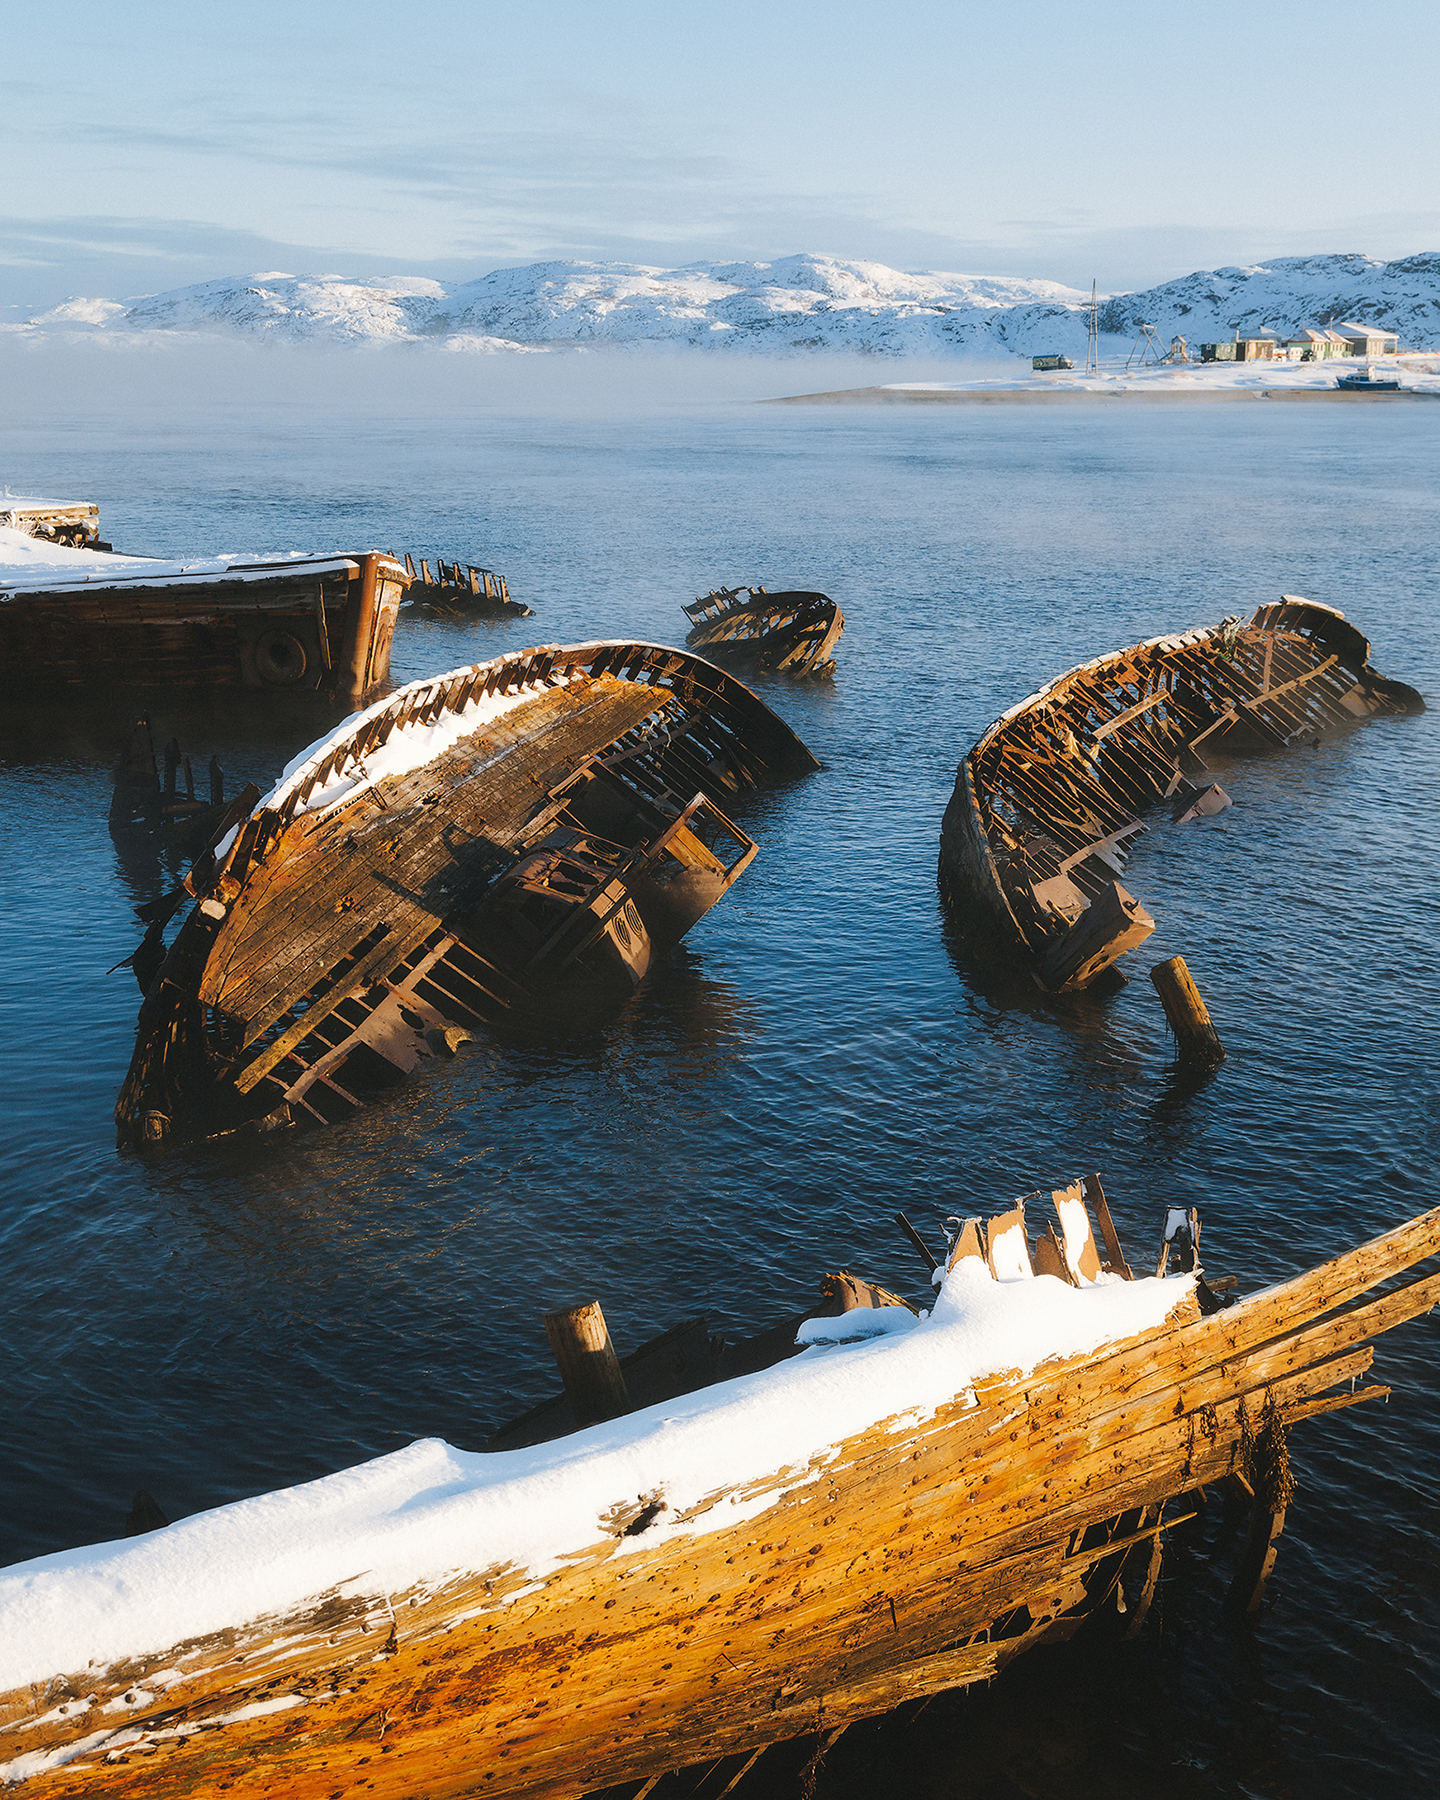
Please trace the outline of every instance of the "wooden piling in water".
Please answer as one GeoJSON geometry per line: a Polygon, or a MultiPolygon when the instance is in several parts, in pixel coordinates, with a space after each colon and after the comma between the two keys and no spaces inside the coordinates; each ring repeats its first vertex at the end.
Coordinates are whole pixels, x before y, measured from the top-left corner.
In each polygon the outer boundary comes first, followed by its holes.
{"type": "Polygon", "coordinates": [[[1150,973],[1176,1041],[1181,1060],[1200,1066],[1213,1066],[1224,1059],[1225,1051],[1204,1001],[1182,957],[1175,956],[1155,966],[1150,973]]]}
{"type": "Polygon", "coordinates": [[[627,1387],[598,1301],[546,1312],[544,1322],[549,1342],[579,1424],[583,1426],[620,1416],[632,1409],[627,1387]]]}

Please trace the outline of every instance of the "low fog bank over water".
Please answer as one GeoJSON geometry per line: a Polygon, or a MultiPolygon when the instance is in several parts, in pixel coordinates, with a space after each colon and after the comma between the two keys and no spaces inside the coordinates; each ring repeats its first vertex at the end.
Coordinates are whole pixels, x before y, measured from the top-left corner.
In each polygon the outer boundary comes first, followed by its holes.
{"type": "MultiPolygon", "coordinates": [[[[423,344],[323,348],[156,333],[145,339],[78,338],[68,343],[0,337],[0,375],[9,423],[87,426],[96,419],[163,415],[179,426],[195,426],[220,407],[303,409],[326,415],[351,411],[366,417],[426,414],[442,425],[455,409],[495,409],[532,415],[597,412],[613,416],[905,381],[942,381],[1029,371],[1028,359],[931,360],[854,356],[704,357],[693,352],[616,348],[470,354],[423,344]]],[[[0,485],[19,486],[15,473],[0,471],[0,485]]]]}
{"type": "MultiPolygon", "coordinates": [[[[1250,1286],[1285,1275],[1433,1204],[1438,1173],[1435,943],[1440,914],[1439,710],[1218,770],[1237,805],[1214,820],[1141,837],[1126,883],[1160,920],[1117,995],[1047,1001],[1023,975],[969,959],[935,898],[936,835],[958,759],[992,717],[1065,667],[1108,649],[1297,592],[1341,608],[1372,638],[1378,668],[1437,696],[1438,412],[1419,406],[786,409],[743,404],[761,395],[900,377],[767,362],[762,369],[567,359],[77,350],[72,358],[0,349],[13,416],[0,483],[96,501],[118,547],[164,554],[374,546],[494,566],[537,615],[520,625],[404,624],[393,664],[398,681],[538,642],[627,635],[678,642],[682,604],[719,581],[822,588],[848,615],[835,684],[763,688],[825,763],[820,774],[736,807],[762,851],[754,866],[613,1022],[583,1038],[482,1042],[342,1128],[142,1158],[116,1156],[109,1113],[129,1055],[139,993],[118,962],[139,940],[132,909],[170,886],[180,861],[115,845],[105,826],[111,768],[140,709],[195,756],[266,784],[309,733],[283,712],[178,694],[32,703],[14,682],[0,732],[0,805],[7,825],[0,1064],[10,1123],[0,1150],[0,1376],[8,1400],[0,1474],[6,1560],[116,1534],[138,1484],[173,1517],[336,1469],[432,1433],[466,1447],[555,1387],[539,1316],[547,1306],[598,1297],[622,1350],[689,1316],[738,1335],[797,1309],[838,1265],[923,1298],[925,1273],[889,1220],[898,1206],[938,1245],[940,1221],[1099,1168],[1133,1257],[1147,1260],[1166,1203],[1201,1207],[1209,1262],[1250,1286]],[[1178,1088],[1149,966],[1185,954],[1230,1051],[1208,1087],[1178,1088]]],[[[1177,1550],[1155,1616],[1138,1646],[1022,1665],[991,1694],[937,1701],[915,1722],[847,1733],[826,1763],[825,1791],[1064,1796],[1357,1795],[1436,1785],[1440,1411],[1433,1319],[1380,1341],[1375,1373],[1396,1396],[1296,1430],[1298,1484],[1265,1617],[1254,1635],[1222,1626],[1215,1566],[1177,1550]]]]}

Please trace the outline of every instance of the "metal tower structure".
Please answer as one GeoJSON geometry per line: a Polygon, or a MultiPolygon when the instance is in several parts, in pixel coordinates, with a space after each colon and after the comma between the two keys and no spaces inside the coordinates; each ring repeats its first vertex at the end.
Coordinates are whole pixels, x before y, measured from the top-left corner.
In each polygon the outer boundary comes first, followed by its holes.
{"type": "Polygon", "coordinates": [[[1167,352],[1159,339],[1153,324],[1141,322],[1139,326],[1139,334],[1125,365],[1127,372],[1133,364],[1142,368],[1151,364],[1158,366],[1168,360],[1167,352]]]}
{"type": "Polygon", "coordinates": [[[1092,279],[1092,296],[1088,312],[1088,336],[1085,374],[1099,374],[1098,327],[1098,293],[1096,280],[1092,279]]]}

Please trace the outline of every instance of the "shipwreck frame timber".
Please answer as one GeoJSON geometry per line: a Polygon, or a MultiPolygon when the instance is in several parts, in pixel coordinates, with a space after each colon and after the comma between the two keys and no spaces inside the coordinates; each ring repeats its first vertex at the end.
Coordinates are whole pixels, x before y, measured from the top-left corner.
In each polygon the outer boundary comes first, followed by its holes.
{"type": "MultiPolygon", "coordinates": [[[[1353,1386],[1372,1363],[1371,1338],[1428,1312],[1440,1301],[1440,1275],[1420,1276],[1373,1299],[1371,1290],[1440,1252],[1439,1208],[1301,1274],[1202,1315],[1189,1287],[1162,1325],[1091,1352],[985,1377],[925,1418],[882,1419],[801,1466],[708,1495],[682,1521],[709,1520],[730,1501],[770,1500],[755,1517],[646,1542],[664,1507],[624,1493],[595,1524],[595,1538],[546,1575],[499,1564],[388,1592],[357,1579],[288,1611],[101,1669],[64,1670],[0,1697],[0,1744],[29,1761],[27,1793],[179,1800],[261,1769],[294,1800],[318,1800],[360,1780],[380,1800],[447,1800],[477,1791],[558,1800],[875,1716],[907,1700],[988,1680],[1025,1649],[1070,1638],[1119,1591],[1142,1616],[1155,1590],[1158,1536],[1193,1509],[1188,1497],[1217,1482],[1254,1502],[1238,1580],[1264,1579],[1289,1493],[1284,1433],[1301,1420],[1389,1395],[1384,1385],[1353,1386]]],[[[1072,1273],[1099,1257],[1092,1223],[1075,1212],[1076,1197],[1096,1207],[1110,1263],[1124,1262],[1097,1183],[1054,1192],[1061,1231],[1047,1237],[1072,1273]]],[[[1012,1264],[1029,1243],[1023,1203],[992,1220],[960,1224],[949,1255],[1012,1264]]],[[[1165,1240],[1198,1249],[1194,1216],[1171,1213],[1165,1240]]]]}
{"type": "Polygon", "coordinates": [[[263,800],[250,789],[224,817],[164,917],[195,901],[142,1004],[136,1048],[115,1112],[121,1144],[344,1116],[431,1056],[453,1054],[467,1027],[541,1010],[562,978],[607,1005],[634,990],[653,954],[667,951],[748,867],[757,849],[720,806],[757,785],[819,767],[794,733],[737,679],[683,651],[629,641],[529,649],[411,684],[335,731],[263,800]],[[456,725],[444,748],[373,779],[366,760],[442,727],[448,714],[456,725]]]}
{"type": "Polygon", "coordinates": [[[436,572],[432,579],[428,559],[421,558],[419,566],[408,551],[402,559],[411,583],[405,602],[411,610],[451,619],[497,618],[520,618],[533,616],[532,608],[511,599],[505,578],[493,570],[436,559],[436,572]]]}
{"type": "Polygon", "coordinates": [[[39,686],[92,688],[104,680],[144,686],[246,688],[293,694],[329,693],[355,707],[388,678],[391,646],[398,610],[409,581],[404,565],[376,551],[358,555],[298,558],[192,569],[142,569],[96,554],[93,569],[0,577],[0,665],[39,686]]]}
{"type": "Polygon", "coordinates": [[[970,902],[993,931],[1033,959],[1040,987],[1058,993],[1088,986],[1125,951],[1151,935],[1155,921],[1120,885],[1129,840],[1147,828],[1138,814],[1167,797],[1189,818],[1229,803],[1217,786],[1195,788],[1189,778],[1206,773],[1203,746],[1232,753],[1284,748],[1375,717],[1422,713],[1425,702],[1415,690],[1370,668],[1370,643],[1338,610],[1287,594],[1241,625],[1238,619],[1156,638],[1080,665],[1008,710],[985,731],[962,763],[942,822],[938,879],[946,903],[970,902]]]}
{"type": "Polygon", "coordinates": [[[762,585],[753,588],[719,589],[681,608],[692,625],[685,643],[730,668],[830,679],[835,671],[834,651],[845,626],[844,616],[837,604],[822,593],[809,591],[768,592],[762,585]]]}

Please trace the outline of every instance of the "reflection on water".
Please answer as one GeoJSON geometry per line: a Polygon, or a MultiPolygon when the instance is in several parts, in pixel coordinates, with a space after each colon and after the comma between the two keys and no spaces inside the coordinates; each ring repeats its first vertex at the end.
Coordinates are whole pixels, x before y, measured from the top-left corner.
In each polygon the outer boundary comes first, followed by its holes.
{"type": "MultiPolygon", "coordinates": [[[[1433,687],[1436,464],[1427,409],[1075,408],[973,417],[752,409],[630,420],[341,423],[290,443],[272,419],[233,417],[221,450],[177,430],[90,426],[68,454],[53,431],[18,435],[12,483],[95,496],[114,540],[162,554],[431,542],[447,516],[473,520],[476,552],[538,616],[522,626],[406,622],[394,647],[398,681],[538,641],[681,637],[680,604],[725,579],[828,591],[848,614],[834,689],[773,680],[763,690],[824,761],[814,777],[737,804],[736,822],[761,843],[756,864],[616,1017],[580,1035],[490,1034],[338,1128],[119,1157],[109,1116],[133,1043],[135,981],[106,971],[138,942],[134,912],[184,866],[166,849],[115,844],[106,826],[112,771],[135,717],[261,788],[331,721],[261,698],[134,694],[10,705],[0,727],[5,865],[0,1370],[8,1403],[0,1481],[7,1560],[114,1534],[138,1484],[172,1516],[339,1468],[433,1432],[465,1447],[553,1389],[540,1312],[596,1296],[622,1349],[686,1316],[745,1333],[792,1311],[826,1267],[846,1266],[923,1299],[926,1274],[890,1219],[900,1207],[936,1242],[940,1221],[1098,1168],[1133,1260],[1145,1264],[1166,1203],[1199,1205],[1217,1265],[1258,1283],[1293,1271],[1433,1203],[1440,1096],[1434,1049],[1438,711],[1216,771],[1237,805],[1186,828],[1158,820],[1134,850],[1126,883],[1159,921],[1116,991],[1053,1001],[952,930],[936,898],[937,829],[960,756],[1003,708],[1086,656],[1296,591],[1341,608],[1371,636],[1383,672],[1433,687]],[[1229,1053],[1210,1082],[1182,1091],[1148,968],[1178,952],[1190,963],[1229,1053]]],[[[1021,1665],[992,1694],[933,1702],[919,1718],[847,1734],[827,1765],[828,1793],[904,1785],[953,1794],[1357,1794],[1433,1786],[1440,1452],[1433,1324],[1381,1341],[1376,1369],[1395,1401],[1303,1426],[1292,1447],[1301,1486],[1257,1637],[1227,1638],[1205,1559],[1175,1559],[1156,1623],[1137,1647],[1021,1665]]]]}

